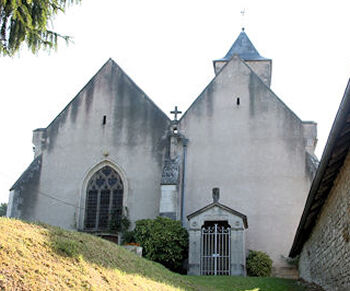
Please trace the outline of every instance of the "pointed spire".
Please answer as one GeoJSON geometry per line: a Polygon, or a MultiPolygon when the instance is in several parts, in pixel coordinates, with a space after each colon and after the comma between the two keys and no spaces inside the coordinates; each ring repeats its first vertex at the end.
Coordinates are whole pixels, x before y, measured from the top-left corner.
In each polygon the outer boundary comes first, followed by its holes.
{"type": "Polygon", "coordinates": [[[235,54],[239,55],[241,59],[246,60],[267,60],[267,59],[261,56],[256,49],[250,40],[245,32],[244,26],[240,34],[228,52],[225,56],[225,57],[217,61],[229,61],[235,54]]]}

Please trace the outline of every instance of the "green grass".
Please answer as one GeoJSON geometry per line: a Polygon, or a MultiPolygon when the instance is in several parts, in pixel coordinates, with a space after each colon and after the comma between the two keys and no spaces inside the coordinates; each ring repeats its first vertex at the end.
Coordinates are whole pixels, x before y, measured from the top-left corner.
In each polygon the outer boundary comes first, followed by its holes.
{"type": "Polygon", "coordinates": [[[217,290],[246,291],[298,291],[307,290],[300,286],[295,280],[291,280],[276,278],[267,278],[245,277],[231,277],[223,276],[219,277],[207,276],[187,276],[188,280],[192,282],[198,286],[203,286],[202,291],[205,287],[208,290],[217,290]]]}
{"type": "Polygon", "coordinates": [[[159,264],[141,258],[110,242],[88,234],[71,231],[66,231],[59,228],[41,224],[28,223],[14,219],[0,218],[0,290],[151,290],[221,290],[244,291],[305,291],[303,287],[299,286],[296,281],[273,278],[214,277],[186,276],[179,275],[171,272],[159,264]]]}

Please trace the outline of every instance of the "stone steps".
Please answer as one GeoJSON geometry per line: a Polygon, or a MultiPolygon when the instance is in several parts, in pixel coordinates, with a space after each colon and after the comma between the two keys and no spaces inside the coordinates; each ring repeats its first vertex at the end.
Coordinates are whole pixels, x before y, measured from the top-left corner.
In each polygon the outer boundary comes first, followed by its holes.
{"type": "Polygon", "coordinates": [[[299,274],[296,266],[289,266],[287,267],[281,267],[277,270],[273,271],[272,275],[275,277],[277,277],[287,279],[292,279],[296,280],[299,279],[299,274]]]}

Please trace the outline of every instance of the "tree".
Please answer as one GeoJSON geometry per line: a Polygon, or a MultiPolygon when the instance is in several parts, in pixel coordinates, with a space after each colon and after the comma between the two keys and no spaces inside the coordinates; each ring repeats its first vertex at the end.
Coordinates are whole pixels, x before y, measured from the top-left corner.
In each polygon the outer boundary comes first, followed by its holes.
{"type": "Polygon", "coordinates": [[[82,0],[0,0],[0,55],[7,55],[12,56],[17,52],[23,43],[26,43],[29,49],[34,53],[35,53],[41,49],[49,49],[56,48],[58,39],[64,39],[66,42],[69,41],[69,36],[62,35],[49,29],[49,28],[54,16],[59,12],[64,12],[67,5],[80,2],[82,0]]]}
{"type": "Polygon", "coordinates": [[[0,217],[2,216],[6,216],[7,208],[7,203],[1,203],[0,206],[0,217]]]}

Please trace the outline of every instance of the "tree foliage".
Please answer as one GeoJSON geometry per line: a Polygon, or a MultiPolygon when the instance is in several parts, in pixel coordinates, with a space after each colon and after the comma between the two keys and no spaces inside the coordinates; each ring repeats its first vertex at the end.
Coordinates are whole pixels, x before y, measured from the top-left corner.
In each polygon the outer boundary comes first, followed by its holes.
{"type": "Polygon", "coordinates": [[[0,217],[2,216],[6,216],[7,208],[7,203],[1,203],[0,206],[0,217]]]}
{"type": "Polygon", "coordinates": [[[34,53],[41,49],[49,49],[56,48],[58,39],[69,40],[69,36],[60,35],[60,34],[54,31],[50,30],[50,26],[55,15],[60,12],[64,12],[67,5],[80,2],[80,0],[0,0],[0,55],[12,55],[17,52],[23,43],[26,43],[29,49],[34,53]]]}
{"type": "Polygon", "coordinates": [[[178,272],[182,272],[183,261],[187,258],[188,244],[188,234],[185,228],[182,227],[180,221],[175,221],[171,219],[162,217],[159,217],[155,219],[147,219],[136,221],[136,226],[133,232],[136,243],[139,243],[143,248],[143,256],[151,260],[158,262],[173,271],[178,272]]]}

